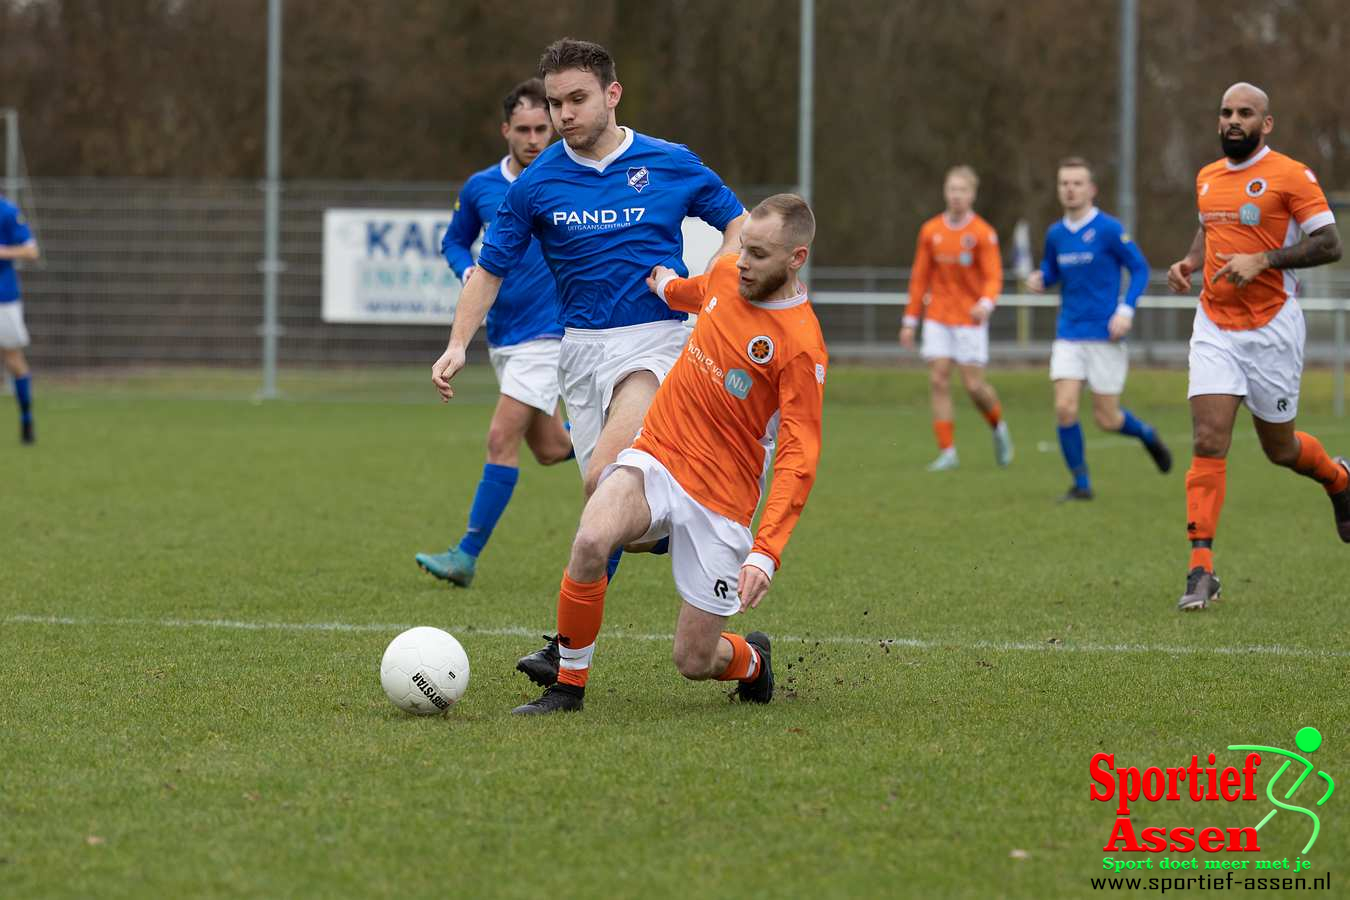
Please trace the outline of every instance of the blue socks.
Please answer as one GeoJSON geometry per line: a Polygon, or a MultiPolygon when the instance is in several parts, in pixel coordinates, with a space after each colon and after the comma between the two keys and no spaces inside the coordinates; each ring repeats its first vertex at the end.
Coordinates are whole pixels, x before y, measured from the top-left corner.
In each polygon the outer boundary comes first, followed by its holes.
{"type": "Polygon", "coordinates": [[[623,554],[623,550],[621,547],[616,549],[612,555],[608,558],[606,569],[607,580],[611,583],[613,579],[623,554]]]}
{"type": "Polygon", "coordinates": [[[1076,422],[1069,426],[1059,426],[1057,430],[1061,450],[1066,464],[1073,476],[1075,488],[1090,489],[1090,481],[1087,467],[1085,463],[1084,440],[1080,424],[1076,422]]]}
{"type": "Polygon", "coordinates": [[[1123,421],[1119,430],[1121,434],[1138,438],[1145,444],[1152,444],[1156,438],[1154,428],[1136,417],[1128,409],[1122,409],[1123,421]]]}
{"type": "Polygon", "coordinates": [[[519,475],[518,468],[486,463],[469,514],[468,530],[460,541],[458,546],[461,551],[476,558],[488,541],[495,526],[510,500],[519,475]]]}
{"type": "Polygon", "coordinates": [[[13,379],[15,395],[19,406],[22,424],[30,424],[32,420],[31,375],[25,375],[13,379]]]}

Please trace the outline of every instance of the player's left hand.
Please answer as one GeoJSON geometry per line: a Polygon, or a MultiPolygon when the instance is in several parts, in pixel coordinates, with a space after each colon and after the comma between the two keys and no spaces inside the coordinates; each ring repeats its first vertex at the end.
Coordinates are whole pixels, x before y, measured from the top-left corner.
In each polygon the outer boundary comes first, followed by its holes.
{"type": "Polygon", "coordinates": [[[1119,313],[1115,313],[1111,318],[1108,325],[1108,332],[1110,341],[1118,341],[1124,338],[1131,331],[1133,322],[1133,317],[1119,313]]]}
{"type": "Polygon", "coordinates": [[[992,305],[982,302],[976,304],[971,310],[970,315],[976,324],[983,324],[989,319],[993,310],[992,305]]]}
{"type": "Polygon", "coordinates": [[[463,348],[451,344],[433,366],[432,373],[433,384],[437,389],[443,402],[450,400],[455,395],[450,383],[451,379],[465,366],[465,353],[463,348]]]}
{"type": "Polygon", "coordinates": [[[738,583],[738,593],[740,600],[740,611],[744,612],[750,608],[756,608],[767,593],[771,585],[771,579],[764,571],[755,566],[746,564],[741,567],[738,583]]]}
{"type": "Polygon", "coordinates": [[[1247,286],[1269,267],[1265,253],[1239,254],[1217,253],[1217,258],[1225,264],[1215,272],[1211,282],[1217,283],[1225,277],[1239,288],[1247,286]]]}
{"type": "Polygon", "coordinates": [[[661,296],[658,287],[658,283],[664,278],[668,276],[677,276],[677,273],[672,269],[668,267],[658,265],[653,267],[650,274],[646,279],[646,285],[652,293],[661,296]]]}

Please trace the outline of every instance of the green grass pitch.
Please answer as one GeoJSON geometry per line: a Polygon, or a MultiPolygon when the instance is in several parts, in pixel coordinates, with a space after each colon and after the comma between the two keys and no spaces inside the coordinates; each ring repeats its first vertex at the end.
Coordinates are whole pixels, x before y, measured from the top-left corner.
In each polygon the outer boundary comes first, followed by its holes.
{"type": "MultiPolygon", "coordinates": [[[[668,659],[677,606],[666,557],[627,557],[610,594],[584,713],[523,721],[506,713],[537,692],[511,667],[553,623],[556,590],[582,499],[575,467],[523,465],[521,482],[468,591],[449,588],[415,569],[412,555],[458,539],[478,474],[494,389],[484,365],[466,371],[459,400],[442,407],[422,371],[285,376],[282,401],[251,403],[252,375],[193,372],[37,384],[39,445],[0,439],[0,508],[6,529],[0,579],[0,896],[326,896],[983,897],[1087,896],[1101,869],[1116,804],[1090,800],[1090,756],[1113,751],[1120,765],[1174,767],[1241,742],[1292,748],[1299,727],[1318,726],[1325,743],[1312,759],[1341,785],[1350,783],[1346,688],[1350,665],[1350,549],[1336,541],[1329,506],[1319,487],[1264,461],[1245,413],[1239,420],[1216,554],[1226,601],[1202,615],[1174,611],[1185,577],[1184,474],[1189,456],[1184,374],[1135,372],[1125,400],[1173,444],[1178,468],[1163,478],[1138,446],[1084,423],[1098,500],[1065,507],[1053,502],[1066,486],[1044,371],[993,372],[1018,449],[1011,469],[997,469],[985,423],[958,397],[958,472],[926,474],[933,448],[922,372],[836,367],[827,386],[825,452],[816,488],[765,605],[733,626],[771,633],[780,695],[766,708],[729,703],[726,684],[683,682],[668,659]],[[386,642],[412,624],[439,625],[460,637],[473,663],[470,690],[449,716],[417,720],[394,709],[381,693],[376,669],[386,642]]],[[[1253,826],[1271,806],[1259,802],[1138,802],[1135,826],[1253,826]]],[[[1307,875],[1350,877],[1350,791],[1327,802],[1307,875]]],[[[1330,376],[1308,375],[1300,421],[1334,452],[1350,451],[1350,424],[1330,416],[1330,376]]],[[[1283,812],[1260,832],[1262,858],[1297,858],[1311,820],[1283,812]]]]}

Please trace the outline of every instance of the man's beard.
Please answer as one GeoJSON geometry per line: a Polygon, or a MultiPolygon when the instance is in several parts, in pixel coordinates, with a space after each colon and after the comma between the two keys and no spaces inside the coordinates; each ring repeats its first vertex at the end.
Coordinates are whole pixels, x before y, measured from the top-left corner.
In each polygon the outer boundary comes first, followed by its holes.
{"type": "Polygon", "coordinates": [[[584,130],[582,134],[568,141],[573,150],[580,151],[590,151],[597,143],[606,130],[609,124],[609,119],[606,115],[592,126],[584,130]]]}
{"type": "Polygon", "coordinates": [[[1229,132],[1225,131],[1220,134],[1222,149],[1226,157],[1236,162],[1247,159],[1259,145],[1261,138],[1260,131],[1255,131],[1250,134],[1244,132],[1241,138],[1230,136],[1229,132]]]}
{"type": "Polygon", "coordinates": [[[767,277],[752,287],[748,288],[744,285],[739,288],[744,299],[756,302],[760,302],[765,298],[781,289],[785,284],[788,278],[788,272],[786,268],[779,272],[767,277]]]}

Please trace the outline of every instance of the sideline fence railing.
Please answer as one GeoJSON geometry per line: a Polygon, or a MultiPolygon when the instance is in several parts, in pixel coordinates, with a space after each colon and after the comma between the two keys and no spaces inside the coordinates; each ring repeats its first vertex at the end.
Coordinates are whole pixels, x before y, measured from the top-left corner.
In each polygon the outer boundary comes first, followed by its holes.
{"type": "MultiPolygon", "coordinates": [[[[250,367],[261,363],[263,218],[261,182],[98,178],[24,178],[23,198],[33,206],[45,259],[22,272],[34,363],[51,370],[176,365],[250,367]]],[[[321,321],[323,212],[332,207],[446,210],[459,186],[451,182],[411,183],[293,181],[284,183],[281,221],[280,364],[284,367],[403,365],[434,359],[443,347],[445,329],[433,326],[341,325],[321,321]]],[[[849,267],[816,265],[812,273],[812,295],[834,357],[841,360],[903,360],[895,338],[909,270],[899,267],[849,267]]],[[[1055,296],[1022,296],[1011,279],[991,326],[991,354],[996,363],[1046,359],[1053,336],[1055,296]]],[[[1143,301],[1131,342],[1133,356],[1142,364],[1183,364],[1195,299],[1164,295],[1166,287],[1156,280],[1143,301]]],[[[1310,363],[1344,367],[1346,306],[1350,303],[1350,281],[1344,269],[1313,270],[1306,281],[1310,363]]],[[[739,188],[747,203],[778,190],[776,186],[739,188]]]]}

